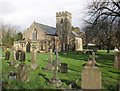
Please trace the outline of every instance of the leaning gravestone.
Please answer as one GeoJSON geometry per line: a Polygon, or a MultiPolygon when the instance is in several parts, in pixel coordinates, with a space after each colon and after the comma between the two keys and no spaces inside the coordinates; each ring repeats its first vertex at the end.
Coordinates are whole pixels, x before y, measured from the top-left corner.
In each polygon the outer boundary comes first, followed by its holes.
{"type": "Polygon", "coordinates": [[[7,50],[5,54],[5,60],[9,60],[10,58],[10,52],[7,48],[7,50]]]}
{"type": "Polygon", "coordinates": [[[115,56],[114,67],[119,68],[120,68],[120,52],[116,52],[115,56]]]}
{"type": "Polygon", "coordinates": [[[95,59],[95,55],[93,51],[92,56],[92,62],[89,63],[92,63],[92,66],[87,66],[86,64],[87,68],[86,66],[85,68],[82,72],[82,77],[81,75],[82,81],[82,85],[81,83],[82,87],[81,85],[82,89],[101,89],[101,73],[97,67],[95,67],[95,61],[94,63],[95,59]]]}
{"type": "Polygon", "coordinates": [[[17,70],[17,79],[20,81],[28,81],[29,80],[28,75],[28,68],[25,63],[20,63],[17,70]]]}

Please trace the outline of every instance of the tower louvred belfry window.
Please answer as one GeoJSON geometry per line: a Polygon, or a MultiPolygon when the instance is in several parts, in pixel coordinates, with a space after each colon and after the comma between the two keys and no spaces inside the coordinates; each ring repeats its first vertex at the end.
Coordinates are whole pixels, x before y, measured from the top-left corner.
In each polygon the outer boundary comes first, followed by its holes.
{"type": "Polygon", "coordinates": [[[62,17],[60,23],[63,24],[63,19],[62,17]]]}

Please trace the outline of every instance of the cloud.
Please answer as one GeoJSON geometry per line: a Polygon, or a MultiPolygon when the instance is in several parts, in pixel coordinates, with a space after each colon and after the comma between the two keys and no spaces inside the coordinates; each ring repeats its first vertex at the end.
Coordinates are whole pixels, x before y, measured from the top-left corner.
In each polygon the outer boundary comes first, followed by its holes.
{"type": "Polygon", "coordinates": [[[1,2],[0,5],[0,14],[2,15],[6,15],[14,12],[18,10],[16,8],[12,3],[6,2],[1,2]]]}
{"type": "Polygon", "coordinates": [[[3,22],[15,25],[20,25],[22,27],[26,28],[30,26],[30,23],[31,25],[33,21],[36,21],[40,23],[46,24],[52,26],[56,27],[56,12],[67,11],[71,12],[72,14],[72,24],[75,26],[81,27],[82,24],[81,23],[82,20],[84,15],[84,9],[86,4],[85,0],[4,0],[4,2],[0,3],[1,8],[2,6],[2,10],[0,11],[1,15],[1,18],[5,21],[3,22]]]}

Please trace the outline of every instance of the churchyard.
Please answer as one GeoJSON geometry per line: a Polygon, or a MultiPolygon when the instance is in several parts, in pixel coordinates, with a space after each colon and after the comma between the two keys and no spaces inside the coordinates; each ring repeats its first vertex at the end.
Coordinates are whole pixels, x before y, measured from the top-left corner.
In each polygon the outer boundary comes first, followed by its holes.
{"type": "MultiPolygon", "coordinates": [[[[3,89],[83,89],[90,89],[89,87],[93,87],[92,89],[102,89],[106,91],[117,91],[118,89],[119,84],[118,83],[119,79],[119,75],[120,73],[118,68],[114,66],[114,58],[115,53],[111,50],[109,54],[105,52],[107,51],[105,50],[98,50],[94,56],[96,57],[89,56],[91,55],[88,53],[86,54],[82,53],[78,53],[71,51],[64,53],[61,52],[57,54],[53,52],[52,54],[52,58],[51,57],[51,53],[27,53],[25,52],[26,58],[25,56],[25,60],[22,61],[16,60],[16,62],[12,62],[14,61],[14,53],[12,49],[10,49],[10,56],[9,60],[5,60],[5,52],[7,51],[2,51],[2,75],[3,89]],[[92,59],[93,60],[95,59],[96,60],[91,62],[93,62],[92,65],[89,63],[88,59],[92,59]],[[92,72],[90,74],[88,73],[83,74],[83,70],[89,70],[88,72],[92,72]],[[65,63],[64,67],[62,68],[61,69],[59,65],[63,63],[65,63]],[[91,70],[93,67],[93,70],[96,66],[97,70],[98,71],[93,71],[91,70]],[[52,63],[52,64],[53,68],[49,65],[51,64],[52,63]],[[58,65],[56,65],[56,62],[58,62],[58,65]],[[10,74],[14,73],[14,75],[12,75],[10,74]],[[92,85],[89,83],[93,83],[93,85],[92,85]],[[51,58],[52,60],[52,62],[50,60],[51,58]],[[87,80],[85,79],[90,78],[87,80]],[[91,74],[95,73],[94,74],[94,75],[91,74]],[[32,59],[33,61],[30,60],[32,59]],[[24,67],[22,66],[25,65],[24,67]],[[98,72],[96,73],[93,72],[98,72]],[[57,59],[56,57],[57,55],[57,59]],[[93,64],[94,62],[94,66],[93,64]]],[[[24,58],[23,55],[22,58],[24,58]]]]}

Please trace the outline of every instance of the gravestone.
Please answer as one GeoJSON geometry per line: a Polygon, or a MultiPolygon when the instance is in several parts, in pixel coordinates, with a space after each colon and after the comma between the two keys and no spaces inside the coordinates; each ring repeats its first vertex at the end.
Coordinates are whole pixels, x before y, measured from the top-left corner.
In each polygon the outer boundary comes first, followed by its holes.
{"type": "Polygon", "coordinates": [[[52,61],[53,63],[52,57],[53,51],[54,50],[50,49],[50,54],[49,52],[50,56],[50,57],[46,66],[46,69],[49,70],[53,70],[53,68],[52,61]]]}
{"type": "Polygon", "coordinates": [[[12,66],[16,68],[18,67],[19,63],[20,62],[15,59],[17,59],[16,56],[16,52],[13,47],[13,55],[12,53],[10,60],[11,58],[10,62],[10,66],[12,66]]]}
{"type": "Polygon", "coordinates": [[[22,50],[21,49],[20,56],[20,60],[21,62],[25,62],[25,52],[22,50]]]}
{"type": "Polygon", "coordinates": [[[75,50],[78,51],[83,51],[82,38],[80,38],[76,37],[75,40],[75,50]]]}
{"type": "Polygon", "coordinates": [[[67,73],[68,67],[67,69],[67,64],[65,63],[61,63],[60,70],[60,72],[65,73],[67,73]]]}
{"type": "Polygon", "coordinates": [[[17,69],[17,79],[20,81],[29,81],[28,74],[28,68],[25,63],[20,63],[17,69]]]}
{"type": "Polygon", "coordinates": [[[19,51],[17,49],[15,52],[15,59],[18,60],[19,60],[19,51]]]}
{"type": "Polygon", "coordinates": [[[7,48],[7,50],[5,54],[5,60],[9,60],[10,58],[10,52],[7,48]]]}
{"type": "Polygon", "coordinates": [[[81,85],[82,89],[101,89],[101,72],[96,68],[85,68],[82,72],[82,87],[81,85]]]}
{"type": "Polygon", "coordinates": [[[120,52],[116,52],[115,56],[114,67],[119,68],[120,68],[120,52]]]}
{"type": "Polygon", "coordinates": [[[32,69],[36,69],[38,66],[38,64],[36,64],[36,50],[34,48],[31,53],[31,67],[32,69]]]}
{"type": "Polygon", "coordinates": [[[81,75],[82,81],[82,85],[81,83],[82,87],[81,85],[82,89],[101,89],[101,73],[97,67],[95,67],[95,54],[93,51],[92,56],[92,61],[90,61],[90,65],[88,66],[89,65],[85,66],[85,68],[82,72],[82,77],[81,75]]]}
{"type": "Polygon", "coordinates": [[[56,59],[53,72],[53,76],[50,80],[50,84],[51,82],[54,86],[59,87],[63,84],[62,83],[60,79],[59,79],[57,75],[58,73],[58,68],[57,70],[58,64],[57,65],[58,61],[58,50],[56,48],[56,59]]]}

